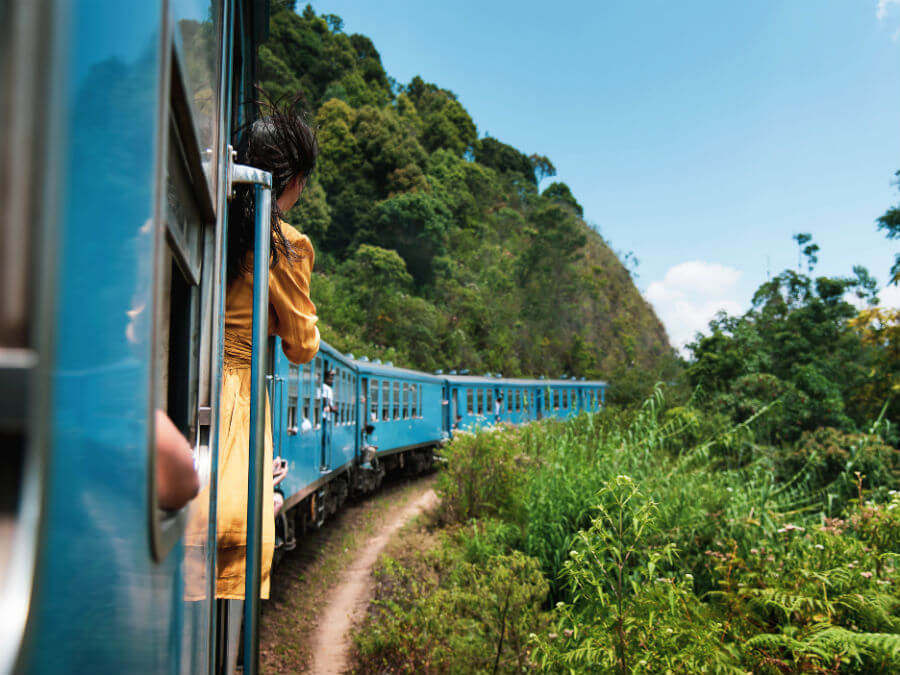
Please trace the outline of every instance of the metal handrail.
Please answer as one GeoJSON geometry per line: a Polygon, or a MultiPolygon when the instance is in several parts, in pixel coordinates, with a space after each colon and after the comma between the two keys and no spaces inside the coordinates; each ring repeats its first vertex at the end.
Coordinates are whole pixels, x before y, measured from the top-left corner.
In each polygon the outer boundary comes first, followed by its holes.
{"type": "Polygon", "coordinates": [[[251,388],[248,483],[247,529],[245,577],[244,630],[244,674],[257,675],[259,671],[259,621],[261,570],[262,499],[264,491],[265,467],[265,405],[266,401],[265,368],[268,343],[268,280],[270,252],[271,225],[270,221],[272,177],[270,173],[249,166],[234,164],[231,173],[231,183],[253,184],[255,203],[251,379],[251,388]]]}

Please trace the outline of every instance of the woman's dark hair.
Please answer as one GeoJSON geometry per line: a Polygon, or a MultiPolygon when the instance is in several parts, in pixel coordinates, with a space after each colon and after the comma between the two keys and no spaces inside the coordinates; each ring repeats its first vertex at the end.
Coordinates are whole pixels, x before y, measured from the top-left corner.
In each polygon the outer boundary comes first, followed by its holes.
{"type": "MultiPolygon", "coordinates": [[[[291,180],[299,175],[307,179],[315,166],[318,153],[318,146],[315,133],[305,121],[305,115],[296,108],[296,100],[286,105],[277,102],[263,105],[266,115],[246,126],[238,135],[237,162],[267,171],[272,174],[271,226],[270,264],[275,266],[280,255],[289,260],[294,259],[296,255],[281,229],[282,214],[276,202],[291,180]]],[[[254,191],[251,185],[237,184],[229,208],[227,255],[227,281],[231,282],[247,269],[247,253],[252,251],[254,243],[254,191]]]]}

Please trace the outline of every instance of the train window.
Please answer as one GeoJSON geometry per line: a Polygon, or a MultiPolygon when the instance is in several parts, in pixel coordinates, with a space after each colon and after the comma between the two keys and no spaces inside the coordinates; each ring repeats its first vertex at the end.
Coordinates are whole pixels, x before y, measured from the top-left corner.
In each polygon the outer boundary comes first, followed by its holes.
{"type": "Polygon", "coordinates": [[[393,382],[393,419],[396,420],[400,419],[400,382],[393,382]]]}
{"type": "Polygon", "coordinates": [[[338,378],[339,398],[337,403],[338,409],[337,415],[339,419],[338,423],[342,425],[346,423],[346,397],[347,399],[346,373],[341,370],[338,378]]]}
{"type": "Polygon", "coordinates": [[[286,426],[287,433],[293,435],[297,433],[298,422],[297,417],[299,393],[299,367],[290,363],[288,373],[287,419],[286,426]]]}
{"type": "Polygon", "coordinates": [[[336,374],[333,387],[334,391],[334,404],[336,408],[332,417],[335,426],[340,426],[343,422],[343,372],[336,368],[336,374]]]}
{"type": "Polygon", "coordinates": [[[459,408],[459,402],[458,389],[453,388],[452,393],[452,404],[450,422],[451,426],[455,425],[457,417],[461,415],[459,408]]]}
{"type": "Polygon", "coordinates": [[[403,419],[407,419],[409,416],[409,398],[410,394],[409,389],[409,384],[405,382],[402,385],[402,400],[401,415],[403,419]]]}
{"type": "Polygon", "coordinates": [[[419,409],[418,401],[419,391],[417,384],[411,384],[411,407],[412,405],[411,414],[411,418],[417,418],[419,409]]]}
{"type": "Polygon", "coordinates": [[[350,383],[349,374],[345,370],[344,375],[344,394],[343,398],[344,420],[344,424],[349,424],[350,418],[350,383]]]}
{"type": "Polygon", "coordinates": [[[311,386],[311,369],[309,365],[300,366],[300,375],[301,379],[300,384],[302,403],[302,421],[310,422],[311,386]]]}
{"type": "Polygon", "coordinates": [[[390,381],[383,381],[382,392],[382,418],[384,422],[390,420],[390,381]]]}
{"type": "Polygon", "coordinates": [[[379,384],[378,380],[371,380],[369,397],[370,413],[370,422],[376,422],[378,419],[378,406],[379,384]]]}
{"type": "MultiPolygon", "coordinates": [[[[217,147],[217,116],[219,108],[219,80],[220,56],[222,52],[219,41],[221,36],[219,2],[176,2],[170,3],[174,21],[176,49],[180,52],[183,67],[181,72],[193,121],[201,150],[217,147]]],[[[204,158],[210,186],[216,186],[217,152],[204,158]]]]}
{"type": "Polygon", "coordinates": [[[562,403],[561,408],[565,409],[569,408],[569,390],[565,389],[562,392],[562,403]]]}
{"type": "Polygon", "coordinates": [[[322,400],[322,361],[321,357],[316,357],[313,364],[314,371],[313,375],[314,397],[313,415],[314,415],[313,421],[314,427],[318,429],[321,424],[322,400]]]}
{"type": "Polygon", "coordinates": [[[559,409],[560,398],[560,394],[559,390],[554,389],[553,392],[553,408],[555,409],[559,409]]]}
{"type": "Polygon", "coordinates": [[[473,389],[469,388],[466,390],[467,406],[467,414],[471,416],[474,412],[473,389]]]}
{"type": "MultiPolygon", "coordinates": [[[[350,397],[348,417],[348,424],[355,424],[357,421],[357,397],[356,376],[348,374],[348,381],[350,389],[349,395],[350,397]]],[[[362,418],[365,419],[366,401],[366,389],[365,382],[362,383],[361,408],[363,412],[362,418]]]]}

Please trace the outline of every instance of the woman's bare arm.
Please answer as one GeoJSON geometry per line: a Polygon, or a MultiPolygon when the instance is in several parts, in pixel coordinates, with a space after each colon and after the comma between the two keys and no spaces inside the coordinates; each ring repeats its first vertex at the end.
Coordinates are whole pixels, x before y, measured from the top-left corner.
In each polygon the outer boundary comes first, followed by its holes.
{"type": "Polygon", "coordinates": [[[156,410],[156,480],[158,505],[165,510],[177,510],[181,508],[199,493],[199,478],[195,469],[191,446],[167,415],[162,410],[156,410]]]}

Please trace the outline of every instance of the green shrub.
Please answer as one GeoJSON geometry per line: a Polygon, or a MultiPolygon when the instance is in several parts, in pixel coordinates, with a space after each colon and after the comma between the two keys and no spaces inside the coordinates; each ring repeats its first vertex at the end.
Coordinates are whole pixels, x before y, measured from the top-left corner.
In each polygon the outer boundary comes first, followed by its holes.
{"type": "Polygon", "coordinates": [[[384,559],[376,574],[379,592],[370,614],[354,638],[359,654],[357,672],[428,673],[520,673],[527,667],[529,634],[542,629],[547,619],[541,610],[548,588],[535,560],[517,551],[504,555],[491,556],[479,564],[467,563],[458,538],[450,538],[428,558],[427,563],[436,574],[422,574],[421,565],[401,565],[396,560],[384,559]]]}

